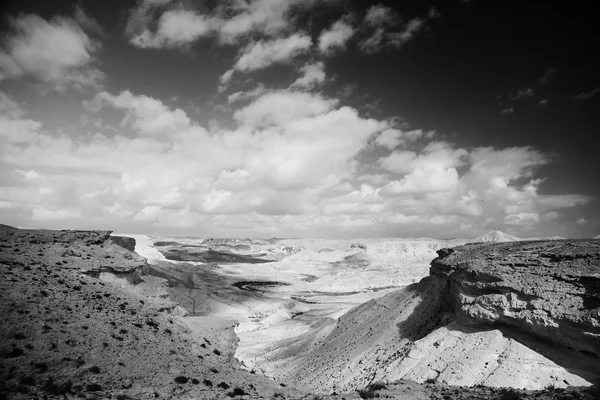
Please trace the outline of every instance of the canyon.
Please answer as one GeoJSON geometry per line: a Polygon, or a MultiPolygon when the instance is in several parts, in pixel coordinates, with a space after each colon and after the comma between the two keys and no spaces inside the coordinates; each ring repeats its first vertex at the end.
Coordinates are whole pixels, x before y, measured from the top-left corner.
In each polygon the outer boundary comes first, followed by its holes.
{"type": "Polygon", "coordinates": [[[571,240],[501,241],[507,236],[488,234],[495,243],[470,243],[465,239],[371,239],[365,240],[269,239],[212,239],[149,237],[141,235],[113,235],[108,231],[58,231],[24,230],[1,226],[0,235],[1,308],[7,323],[1,327],[1,392],[20,399],[40,392],[47,396],[115,396],[119,398],[304,398],[342,395],[346,398],[364,397],[366,389],[391,398],[475,398],[501,396],[509,389],[521,397],[554,398],[561,393],[574,393],[581,398],[594,398],[599,376],[600,240],[571,240]]]}

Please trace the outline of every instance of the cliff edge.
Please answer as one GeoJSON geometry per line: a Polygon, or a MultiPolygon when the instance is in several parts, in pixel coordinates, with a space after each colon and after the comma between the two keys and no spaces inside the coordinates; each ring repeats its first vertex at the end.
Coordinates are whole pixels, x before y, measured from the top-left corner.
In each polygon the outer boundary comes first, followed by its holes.
{"type": "Polygon", "coordinates": [[[489,244],[471,244],[452,249],[438,250],[439,257],[432,261],[430,275],[447,281],[446,298],[458,320],[465,325],[487,323],[512,327],[579,351],[600,357],[600,242],[591,240],[545,241],[515,242],[489,244]]]}

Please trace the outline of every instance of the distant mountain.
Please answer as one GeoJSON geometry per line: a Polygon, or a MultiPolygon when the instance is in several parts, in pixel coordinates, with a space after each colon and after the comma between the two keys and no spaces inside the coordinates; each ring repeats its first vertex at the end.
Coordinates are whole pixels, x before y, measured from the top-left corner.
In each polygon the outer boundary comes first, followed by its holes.
{"type": "Polygon", "coordinates": [[[519,241],[520,239],[514,236],[504,233],[500,231],[495,230],[487,233],[474,239],[473,238],[473,242],[506,242],[519,241]]]}
{"type": "Polygon", "coordinates": [[[598,235],[593,238],[595,239],[600,239],[600,235],[598,235]]]}

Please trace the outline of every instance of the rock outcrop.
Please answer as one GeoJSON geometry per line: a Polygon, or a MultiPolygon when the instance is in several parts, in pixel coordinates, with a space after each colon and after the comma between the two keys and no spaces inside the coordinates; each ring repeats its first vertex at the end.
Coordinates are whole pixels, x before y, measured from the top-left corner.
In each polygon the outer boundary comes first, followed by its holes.
{"type": "Polygon", "coordinates": [[[461,323],[468,325],[486,323],[509,326],[582,352],[591,353],[600,358],[600,243],[593,241],[537,241],[486,245],[472,244],[454,249],[438,251],[440,256],[432,262],[431,275],[448,282],[447,299],[452,311],[461,323]]]}
{"type": "Polygon", "coordinates": [[[154,276],[138,275],[139,280],[133,283],[125,282],[130,275],[138,272],[145,261],[135,261],[138,256],[119,246],[109,239],[110,232],[24,230],[0,226],[0,361],[0,399],[60,398],[177,399],[227,399],[244,393],[246,399],[282,398],[301,398],[301,392],[258,375],[235,369],[232,360],[235,348],[234,321],[182,316],[180,306],[168,307],[168,300],[155,290],[164,280],[154,276]]]}
{"type": "Polygon", "coordinates": [[[339,318],[338,323],[315,339],[299,336],[286,342],[286,346],[296,346],[292,355],[283,344],[269,353],[270,361],[259,366],[268,374],[279,379],[293,381],[320,391],[347,391],[381,380],[390,382],[399,379],[467,386],[474,385],[539,389],[549,386],[559,387],[589,385],[600,379],[600,318],[600,243],[593,241],[554,240],[504,243],[478,243],[438,251],[439,256],[431,264],[430,275],[417,283],[360,305],[339,318]]]}
{"type": "Polygon", "coordinates": [[[134,238],[121,236],[111,236],[110,238],[112,242],[132,252],[136,251],[135,250],[136,242],[134,238]]]}

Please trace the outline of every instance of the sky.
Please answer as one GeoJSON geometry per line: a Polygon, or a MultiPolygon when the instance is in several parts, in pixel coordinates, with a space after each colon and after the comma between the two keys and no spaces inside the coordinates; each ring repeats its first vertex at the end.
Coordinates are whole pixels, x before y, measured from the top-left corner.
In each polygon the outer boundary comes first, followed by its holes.
{"type": "Polygon", "coordinates": [[[599,182],[600,66],[596,56],[599,36],[594,12],[576,0],[560,7],[505,0],[383,1],[349,0],[232,0],[44,1],[18,0],[3,6],[0,45],[0,223],[21,227],[61,229],[100,229],[154,235],[213,237],[312,237],[316,238],[473,237],[494,229],[522,237],[590,237],[600,234],[599,182]]]}

